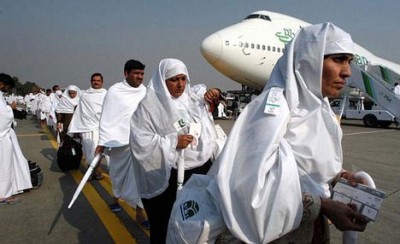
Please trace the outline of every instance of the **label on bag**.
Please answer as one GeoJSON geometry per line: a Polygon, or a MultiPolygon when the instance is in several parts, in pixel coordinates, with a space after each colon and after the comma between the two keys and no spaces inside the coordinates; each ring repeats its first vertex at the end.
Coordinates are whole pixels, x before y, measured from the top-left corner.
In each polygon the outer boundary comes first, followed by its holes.
{"type": "Polygon", "coordinates": [[[72,154],[74,157],[76,154],[75,148],[71,148],[72,154]]]}
{"type": "Polygon", "coordinates": [[[268,114],[277,115],[280,109],[280,98],[282,97],[283,89],[283,88],[276,87],[272,87],[269,92],[265,106],[264,113],[268,114]]]}

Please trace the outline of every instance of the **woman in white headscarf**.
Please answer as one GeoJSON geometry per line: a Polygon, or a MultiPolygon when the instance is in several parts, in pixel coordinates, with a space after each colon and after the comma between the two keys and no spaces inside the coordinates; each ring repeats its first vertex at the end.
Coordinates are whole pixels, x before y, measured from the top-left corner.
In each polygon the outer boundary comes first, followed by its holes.
{"type": "Polygon", "coordinates": [[[339,176],[356,181],[353,174],[342,170],[342,130],[329,104],[328,97],[336,97],[345,85],[345,79],[351,75],[350,63],[353,58],[353,43],[349,34],[330,23],[325,23],[302,28],[287,47],[283,56],[277,63],[263,92],[245,108],[232,129],[223,151],[215,164],[216,180],[219,189],[213,194],[219,203],[227,227],[235,237],[247,243],[329,243],[328,217],[339,230],[352,230],[363,231],[366,225],[366,219],[351,206],[331,200],[329,186],[339,176]]]}
{"type": "Polygon", "coordinates": [[[71,85],[67,87],[67,88],[64,92],[62,97],[59,102],[56,109],[57,117],[57,128],[58,130],[62,130],[63,134],[67,133],[69,125],[73,115],[76,106],[78,105],[81,94],[81,90],[76,86],[75,85],[71,85]]]}
{"type": "Polygon", "coordinates": [[[206,174],[211,166],[211,160],[218,149],[216,141],[217,135],[211,114],[208,110],[208,103],[219,98],[220,94],[219,90],[214,88],[206,91],[204,85],[195,90],[191,88],[189,76],[186,66],[182,61],[175,59],[163,59],[149,82],[146,95],[139,105],[132,117],[130,144],[134,161],[138,190],[150,222],[151,234],[151,243],[165,243],[168,222],[172,207],[176,198],[177,184],[177,165],[180,157],[184,157],[185,183],[192,173],[201,174],[206,174]]]}

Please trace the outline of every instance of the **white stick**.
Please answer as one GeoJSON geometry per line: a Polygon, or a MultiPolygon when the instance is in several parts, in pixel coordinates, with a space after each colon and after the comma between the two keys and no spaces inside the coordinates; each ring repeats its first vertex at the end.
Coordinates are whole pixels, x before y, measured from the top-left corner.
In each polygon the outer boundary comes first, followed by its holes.
{"type": "Polygon", "coordinates": [[[60,133],[57,129],[57,141],[58,147],[60,147],[61,141],[60,137],[60,133]]]}
{"type": "Polygon", "coordinates": [[[184,149],[180,149],[178,162],[177,165],[177,198],[180,192],[183,187],[184,177],[184,149]]]}
{"type": "MultiPolygon", "coordinates": [[[[356,244],[358,239],[358,232],[356,231],[344,231],[343,234],[342,241],[343,239],[343,244],[356,244]]],[[[375,189],[376,187],[374,182],[371,176],[367,173],[363,171],[360,171],[354,174],[355,177],[361,179],[365,179],[367,182],[367,186],[368,186],[375,189]]]]}
{"type": "Polygon", "coordinates": [[[349,92],[350,91],[346,91],[344,96],[342,100],[340,111],[339,117],[339,121],[342,118],[343,114],[348,102],[349,92]]]}
{"type": "Polygon", "coordinates": [[[86,183],[94,170],[94,168],[98,165],[101,160],[101,159],[103,156],[103,154],[97,154],[90,164],[86,172],[76,190],[69,205],[68,204],[68,209],[70,209],[79,195],[83,188],[86,183]]]}

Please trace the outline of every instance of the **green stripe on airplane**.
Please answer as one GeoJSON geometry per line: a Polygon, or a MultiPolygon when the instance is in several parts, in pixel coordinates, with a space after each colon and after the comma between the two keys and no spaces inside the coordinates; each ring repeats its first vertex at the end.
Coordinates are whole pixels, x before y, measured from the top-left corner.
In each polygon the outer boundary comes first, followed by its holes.
{"type": "Polygon", "coordinates": [[[387,68],[383,67],[384,66],[379,66],[380,68],[381,75],[384,80],[389,83],[390,83],[390,75],[387,68]]]}
{"type": "Polygon", "coordinates": [[[372,85],[371,82],[371,80],[369,76],[364,72],[362,72],[362,76],[363,80],[366,93],[372,98],[374,99],[375,98],[372,85]]]}

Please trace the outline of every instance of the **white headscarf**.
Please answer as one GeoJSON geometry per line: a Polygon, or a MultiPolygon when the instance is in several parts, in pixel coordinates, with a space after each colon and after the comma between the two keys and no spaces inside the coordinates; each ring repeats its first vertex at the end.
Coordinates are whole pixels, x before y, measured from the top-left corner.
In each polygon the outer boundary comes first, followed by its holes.
{"type": "Polygon", "coordinates": [[[78,104],[81,95],[81,91],[77,86],[73,85],[71,85],[67,87],[67,88],[64,92],[62,98],[59,102],[57,106],[56,111],[58,113],[72,114],[74,111],[75,106],[78,104]],[[77,95],[73,98],[70,97],[68,93],[70,92],[68,91],[76,91],[77,93],[77,95]]]}
{"type": "Polygon", "coordinates": [[[329,105],[328,99],[322,96],[321,81],[324,55],[336,53],[353,53],[353,43],[349,35],[331,23],[325,23],[302,28],[288,45],[284,54],[275,67],[268,83],[263,92],[245,108],[231,131],[222,153],[212,171],[217,173],[218,191],[213,193],[221,208],[227,226],[234,235],[246,243],[268,243],[297,228],[302,218],[302,192],[324,197],[329,197],[328,183],[339,173],[342,167],[341,128],[329,105]],[[278,110],[269,114],[264,111],[272,103],[278,110]]]}
{"type": "Polygon", "coordinates": [[[206,108],[205,101],[192,92],[189,80],[189,76],[186,66],[182,61],[175,59],[165,59],[160,62],[158,69],[154,73],[149,83],[147,92],[145,97],[139,105],[131,120],[131,131],[130,144],[133,155],[135,167],[135,172],[141,197],[148,198],[161,194],[167,188],[171,168],[176,168],[176,163],[178,159],[178,153],[176,147],[178,134],[187,134],[189,123],[196,122],[201,124],[201,134],[199,138],[199,143],[196,149],[185,148],[185,169],[189,169],[201,166],[210,159],[217,148],[216,143],[216,134],[212,119],[206,108]],[[173,98],[168,90],[166,83],[167,76],[169,78],[181,74],[187,75],[186,87],[183,94],[178,98],[173,98]],[[186,126],[182,129],[178,129],[174,126],[181,119],[185,122],[186,126]]]}

